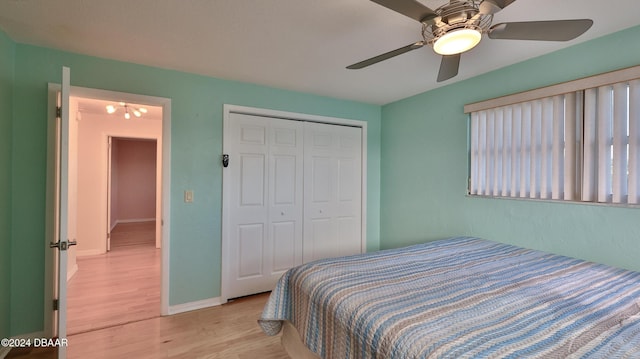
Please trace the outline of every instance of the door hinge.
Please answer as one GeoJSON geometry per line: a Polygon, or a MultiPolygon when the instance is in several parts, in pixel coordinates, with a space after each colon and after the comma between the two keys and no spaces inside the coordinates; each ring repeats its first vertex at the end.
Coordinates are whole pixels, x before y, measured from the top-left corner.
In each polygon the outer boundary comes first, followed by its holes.
{"type": "Polygon", "coordinates": [[[58,299],[54,299],[53,302],[53,310],[55,311],[59,310],[59,301],[58,299]]]}
{"type": "Polygon", "coordinates": [[[62,114],[62,110],[61,106],[57,106],[56,109],[56,118],[61,118],[62,114]]]}

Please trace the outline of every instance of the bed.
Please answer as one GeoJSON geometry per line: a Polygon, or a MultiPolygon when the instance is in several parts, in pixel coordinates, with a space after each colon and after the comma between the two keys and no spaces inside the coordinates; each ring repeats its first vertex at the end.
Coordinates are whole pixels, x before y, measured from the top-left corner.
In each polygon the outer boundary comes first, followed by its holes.
{"type": "Polygon", "coordinates": [[[640,273],[576,259],[470,237],[458,237],[408,247],[352,256],[321,260],[301,265],[286,272],[273,290],[258,322],[266,334],[275,335],[284,328],[283,345],[292,358],[561,358],[640,358],[640,273]]]}

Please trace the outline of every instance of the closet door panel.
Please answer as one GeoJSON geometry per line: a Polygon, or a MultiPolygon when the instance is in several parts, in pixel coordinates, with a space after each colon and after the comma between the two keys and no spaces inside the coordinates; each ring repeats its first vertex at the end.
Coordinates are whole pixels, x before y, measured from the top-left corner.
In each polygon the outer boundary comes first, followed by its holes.
{"type": "Polygon", "coordinates": [[[337,253],[336,248],[337,236],[336,238],[335,222],[330,218],[317,218],[311,221],[311,225],[309,229],[310,234],[310,238],[307,239],[307,243],[311,246],[310,250],[311,256],[308,261],[326,258],[335,257],[337,253]]]}
{"type": "Polygon", "coordinates": [[[287,269],[302,263],[303,175],[303,127],[302,122],[272,118],[268,119],[270,126],[268,139],[269,145],[269,157],[270,161],[268,181],[269,185],[269,203],[268,216],[271,229],[272,247],[269,253],[269,265],[267,269],[270,277],[278,279],[287,269]]]}
{"type": "Polygon", "coordinates": [[[229,247],[230,258],[224,258],[230,262],[226,296],[230,298],[252,294],[271,290],[283,272],[295,265],[302,263],[302,183],[303,155],[302,124],[298,122],[232,113],[230,117],[228,134],[230,163],[226,170],[231,171],[228,194],[231,198],[228,238],[224,239],[229,247]]]}
{"type": "Polygon", "coordinates": [[[361,169],[362,163],[361,140],[361,129],[357,128],[327,124],[305,123],[305,156],[304,160],[305,170],[304,255],[305,262],[321,258],[360,253],[362,240],[361,235],[361,190],[362,182],[361,169]]]}
{"type": "Polygon", "coordinates": [[[262,275],[262,266],[264,235],[264,227],[262,223],[258,223],[254,224],[243,224],[238,226],[238,234],[237,232],[239,261],[237,263],[238,278],[249,278],[262,275]]]}
{"type": "Polygon", "coordinates": [[[251,207],[262,208],[265,204],[265,182],[266,161],[264,153],[239,153],[240,167],[240,193],[239,206],[244,208],[251,207]]]}
{"type": "Polygon", "coordinates": [[[285,221],[281,222],[276,222],[272,223],[273,253],[271,268],[272,268],[272,273],[282,272],[298,264],[296,260],[296,249],[301,247],[299,232],[299,224],[297,225],[295,221],[285,221]]]}

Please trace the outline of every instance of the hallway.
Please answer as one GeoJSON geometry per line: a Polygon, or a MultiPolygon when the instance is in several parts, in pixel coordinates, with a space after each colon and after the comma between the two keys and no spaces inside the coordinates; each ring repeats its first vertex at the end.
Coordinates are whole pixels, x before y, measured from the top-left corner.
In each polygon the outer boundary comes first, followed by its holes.
{"type": "Polygon", "coordinates": [[[111,252],[101,255],[78,257],[78,271],[68,283],[68,335],[75,334],[156,317],[160,316],[160,289],[161,249],[155,249],[155,221],[148,222],[122,223],[117,225],[111,233],[111,252]]]}

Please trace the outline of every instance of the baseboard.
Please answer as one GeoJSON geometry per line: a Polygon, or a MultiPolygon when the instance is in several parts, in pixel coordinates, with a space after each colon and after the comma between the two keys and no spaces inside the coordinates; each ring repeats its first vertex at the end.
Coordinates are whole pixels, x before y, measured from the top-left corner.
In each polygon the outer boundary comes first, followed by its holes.
{"type": "Polygon", "coordinates": [[[69,270],[67,272],[67,282],[75,275],[78,270],[78,266],[76,262],[73,267],[69,270]]]}
{"type": "Polygon", "coordinates": [[[136,219],[119,219],[115,221],[115,224],[128,223],[133,223],[148,222],[152,222],[156,220],[156,218],[140,218],[136,219]]]}
{"type": "Polygon", "coordinates": [[[137,218],[135,219],[116,219],[113,223],[109,228],[109,231],[113,231],[113,230],[118,224],[123,223],[134,223],[151,222],[155,222],[156,218],[137,218]]]}
{"type": "Polygon", "coordinates": [[[191,302],[170,306],[169,305],[168,314],[170,315],[182,313],[195,310],[202,309],[215,306],[218,306],[222,304],[220,297],[216,297],[203,300],[191,302]]]}
{"type": "Polygon", "coordinates": [[[101,250],[97,249],[92,249],[88,250],[77,250],[76,252],[76,256],[78,257],[96,255],[105,254],[105,252],[101,250]]]}
{"type": "Polygon", "coordinates": [[[110,227],[110,232],[113,231],[118,224],[127,223],[136,223],[151,222],[155,222],[157,218],[144,218],[140,219],[131,219],[119,220],[115,220],[113,224],[110,227]]]}

